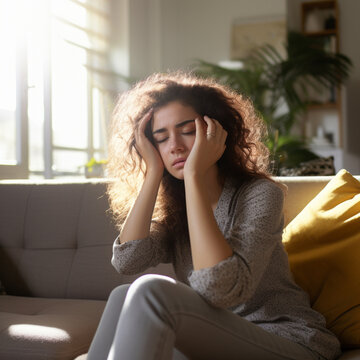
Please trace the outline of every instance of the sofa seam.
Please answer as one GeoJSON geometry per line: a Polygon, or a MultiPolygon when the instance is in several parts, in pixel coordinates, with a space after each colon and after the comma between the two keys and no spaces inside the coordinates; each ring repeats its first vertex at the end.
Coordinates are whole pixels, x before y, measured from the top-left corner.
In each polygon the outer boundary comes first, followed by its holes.
{"type": "Polygon", "coordinates": [[[25,232],[26,220],[28,215],[29,209],[29,204],[30,198],[34,191],[34,185],[32,185],[26,200],[25,210],[23,222],[22,231],[22,249],[25,249],[25,232]]]}
{"type": "Polygon", "coordinates": [[[72,259],[68,275],[66,282],[65,294],[65,298],[68,298],[69,290],[69,284],[74,264],[74,262],[76,255],[78,251],[78,239],[79,227],[80,217],[83,207],[83,205],[84,195],[88,184],[84,184],[80,200],[80,204],[76,222],[75,241],[75,245],[76,245],[74,253],[72,259]]]}
{"type": "MultiPolygon", "coordinates": [[[[17,264],[19,270],[22,265],[23,261],[23,260],[25,256],[25,251],[28,250],[25,245],[25,229],[27,221],[27,219],[29,211],[29,207],[30,199],[34,191],[34,185],[31,185],[31,187],[26,200],[25,210],[23,219],[21,241],[20,249],[22,250],[20,258],[17,264]]],[[[25,293],[26,291],[31,294],[32,292],[31,290],[27,288],[27,289],[25,287],[25,293]]]]}

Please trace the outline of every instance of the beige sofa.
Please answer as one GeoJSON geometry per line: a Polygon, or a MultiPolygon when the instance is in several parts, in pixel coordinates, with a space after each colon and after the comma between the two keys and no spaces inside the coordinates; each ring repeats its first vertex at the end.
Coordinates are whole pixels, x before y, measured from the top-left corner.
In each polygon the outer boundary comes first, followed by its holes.
{"type": "MultiPolygon", "coordinates": [[[[107,297],[113,288],[120,284],[133,281],[135,277],[127,277],[118,275],[110,264],[112,244],[117,232],[108,212],[108,202],[105,194],[106,182],[102,180],[86,180],[78,182],[48,181],[35,182],[29,181],[0,181],[0,279],[3,289],[0,299],[0,360],[53,359],[73,359],[87,351],[105,305],[107,297]]],[[[285,204],[285,221],[289,222],[326,184],[332,177],[283,177],[279,180],[286,184],[289,188],[285,204]]],[[[148,271],[174,276],[172,269],[169,265],[162,265],[148,271]]],[[[360,359],[360,349],[345,353],[340,359],[360,359]]]]}

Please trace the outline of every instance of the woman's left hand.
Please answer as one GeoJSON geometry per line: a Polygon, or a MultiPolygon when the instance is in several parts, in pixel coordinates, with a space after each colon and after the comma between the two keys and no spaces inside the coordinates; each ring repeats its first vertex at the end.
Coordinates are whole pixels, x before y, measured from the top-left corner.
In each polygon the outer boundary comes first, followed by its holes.
{"type": "Polygon", "coordinates": [[[195,175],[205,175],[208,170],[220,159],[224,152],[226,147],[225,142],[227,137],[227,133],[226,131],[217,120],[211,118],[205,115],[203,119],[199,118],[195,118],[196,130],[196,138],[192,149],[185,163],[184,170],[184,175],[185,177],[190,174],[195,175]]]}

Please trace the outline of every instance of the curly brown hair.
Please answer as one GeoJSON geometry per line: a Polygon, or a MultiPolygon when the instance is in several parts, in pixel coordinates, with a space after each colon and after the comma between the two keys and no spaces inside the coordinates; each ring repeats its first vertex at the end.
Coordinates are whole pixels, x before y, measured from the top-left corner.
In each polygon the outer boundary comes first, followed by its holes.
{"type": "MultiPolygon", "coordinates": [[[[223,178],[232,177],[240,183],[255,178],[270,178],[268,171],[268,165],[269,153],[262,141],[266,131],[265,125],[254,109],[252,103],[248,98],[221,84],[210,78],[201,78],[189,73],[178,72],[165,74],[157,73],[136,84],[129,90],[120,95],[113,114],[109,145],[109,160],[107,168],[109,176],[114,179],[109,183],[108,190],[111,209],[120,228],[139,191],[146,171],[144,163],[135,147],[135,138],[134,133],[139,124],[140,119],[151,109],[156,110],[173,101],[178,101],[193,108],[196,112],[202,116],[206,115],[219,121],[228,134],[226,141],[226,148],[224,153],[218,161],[219,172],[223,178]]],[[[184,181],[176,179],[165,171],[160,188],[154,212],[154,217],[174,230],[185,229],[186,219],[184,181]]]]}

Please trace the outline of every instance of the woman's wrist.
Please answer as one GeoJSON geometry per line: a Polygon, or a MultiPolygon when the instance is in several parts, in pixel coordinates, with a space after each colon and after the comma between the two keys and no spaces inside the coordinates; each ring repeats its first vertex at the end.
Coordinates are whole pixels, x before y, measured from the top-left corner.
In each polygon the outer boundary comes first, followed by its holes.
{"type": "Polygon", "coordinates": [[[195,172],[189,172],[186,174],[184,174],[184,182],[190,184],[203,184],[205,179],[205,176],[202,174],[198,172],[194,171],[195,172]]]}
{"type": "Polygon", "coordinates": [[[156,183],[160,184],[161,181],[163,176],[163,170],[153,169],[148,169],[150,170],[146,170],[145,176],[145,180],[147,180],[156,183]]]}

